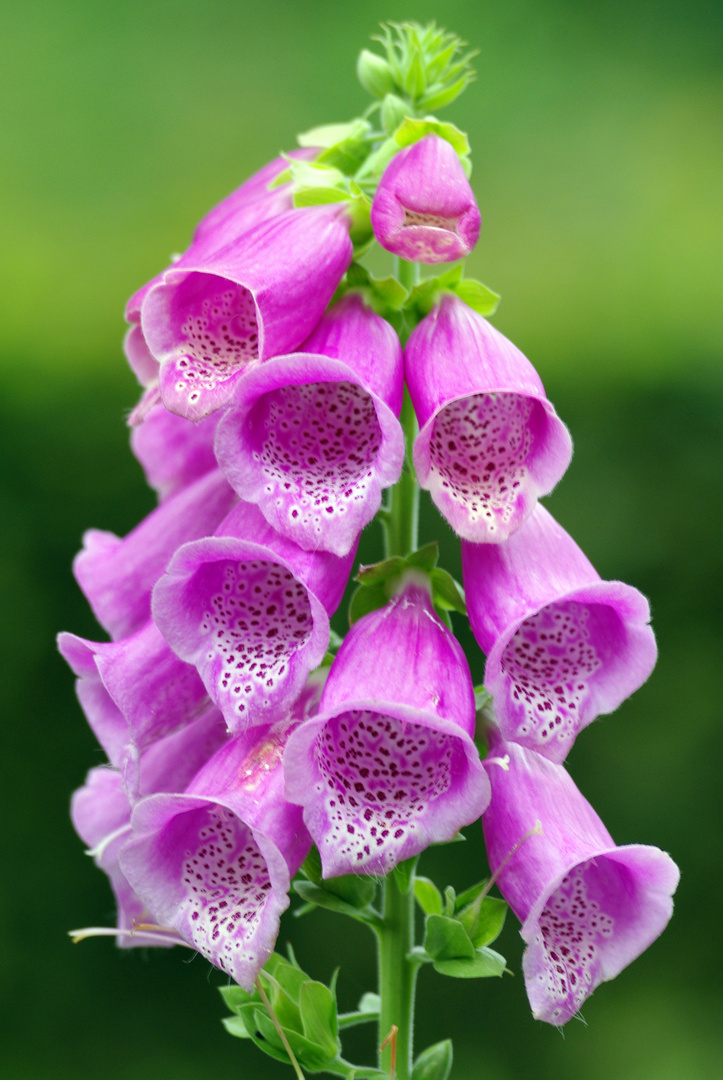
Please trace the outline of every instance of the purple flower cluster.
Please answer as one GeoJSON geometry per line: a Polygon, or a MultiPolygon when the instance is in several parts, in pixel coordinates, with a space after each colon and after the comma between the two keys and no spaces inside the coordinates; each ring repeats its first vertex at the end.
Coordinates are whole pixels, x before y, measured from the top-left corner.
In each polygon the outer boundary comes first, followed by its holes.
{"type": "MultiPolygon", "coordinates": [[[[656,656],[646,600],[630,585],[602,581],[573,541],[537,502],[563,476],[572,444],[529,360],[453,291],[444,291],[405,344],[345,275],[353,257],[348,202],[295,207],[286,157],[270,163],[203,218],[186,253],[130,299],[126,354],[145,391],[132,417],[132,447],[160,503],[126,538],[91,530],[75,563],[76,578],[110,641],[94,642],[61,633],[59,648],[78,678],[78,697],[110,765],[92,770],[73,802],[73,822],[116,891],[119,945],[187,943],[249,990],[273,948],[292,879],[315,842],[326,878],[351,873],[382,874],[483,816],[491,870],[524,928],[526,985],[535,1016],[564,1024],[598,983],[615,975],[659,934],[670,916],[677,872],[668,855],[647,846],[617,847],[561,765],[580,729],[617,706],[648,678],[656,656]],[[400,417],[405,382],[419,423],[412,456],[418,479],[462,541],[464,582],[472,630],[487,659],[486,680],[498,718],[483,762],[475,743],[475,696],[465,655],[435,609],[430,574],[410,565],[387,583],[386,603],[355,621],[329,668],[330,618],[341,603],[362,531],[402,472],[406,447],[400,417]],[[542,832],[518,843],[540,821],[542,832]]],[[[370,211],[376,237],[389,252],[430,264],[463,258],[478,240],[480,215],[455,149],[432,133],[396,154],[381,178],[370,211]]],[[[290,160],[313,161],[318,151],[301,150],[290,160]]]]}

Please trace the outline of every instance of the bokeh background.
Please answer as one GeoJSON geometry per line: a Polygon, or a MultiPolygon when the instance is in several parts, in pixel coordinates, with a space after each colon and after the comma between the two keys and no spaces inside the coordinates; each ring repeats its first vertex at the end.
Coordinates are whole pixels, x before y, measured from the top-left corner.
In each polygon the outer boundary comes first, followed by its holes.
{"type": "MultiPolygon", "coordinates": [[[[650,595],[660,647],[659,666],[647,685],[618,711],[582,734],[569,760],[574,776],[620,842],[647,842],[669,850],[683,868],[675,916],[664,936],[614,983],[602,987],[562,1033],[530,1019],[520,972],[521,941],[511,918],[498,945],[518,974],[500,981],[456,981],[421,972],[419,1046],[452,1034],[456,1043],[455,1080],[715,1080],[723,1068],[721,969],[721,767],[723,408],[721,277],[723,165],[720,4],[703,0],[444,0],[285,3],[280,0],[25,0],[4,9],[0,63],[0,167],[2,371],[0,469],[3,693],[1,990],[2,1062],[12,1080],[204,1080],[221,1075],[273,1078],[287,1073],[221,1030],[220,973],[179,950],[117,953],[108,939],[69,945],[67,928],[111,921],[113,903],[105,880],[84,855],[67,817],[69,793],[102,758],[74,700],[72,677],[53,649],[57,629],[99,636],[69,570],[86,526],[126,533],[154,504],[128,448],[124,418],[139,393],[121,355],[124,299],[188,242],[194,222],[216,201],[311,125],[354,117],[367,103],[353,76],[356,55],[381,19],[436,18],[478,48],[479,81],[444,115],[470,133],[484,229],[470,271],[504,296],[495,323],[531,357],[576,441],[574,463],[548,504],[605,576],[623,578],[650,595]]],[[[317,913],[282,928],[310,972],[325,979],[341,963],[340,1004],[350,1008],[374,980],[372,943],[340,917],[317,913]]],[[[485,874],[483,847],[476,826],[465,843],[425,855],[421,871],[461,888],[485,874]]],[[[427,507],[424,538],[441,536],[445,565],[458,571],[457,544],[446,526],[427,507]]],[[[348,1040],[348,1054],[371,1052],[371,1032],[348,1040]]],[[[365,562],[379,553],[373,526],[362,539],[365,562]]],[[[481,655],[460,626],[476,676],[482,672],[481,655]]]]}

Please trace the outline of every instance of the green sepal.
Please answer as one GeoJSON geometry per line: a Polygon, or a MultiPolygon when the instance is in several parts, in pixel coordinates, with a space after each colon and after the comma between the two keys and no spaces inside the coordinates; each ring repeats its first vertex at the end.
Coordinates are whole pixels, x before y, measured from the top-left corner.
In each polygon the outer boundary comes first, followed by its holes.
{"type": "Polygon", "coordinates": [[[313,844],[308,855],[300,867],[300,871],[314,884],[318,886],[322,886],[323,882],[321,859],[317,847],[313,844]]]}
{"type": "Polygon", "coordinates": [[[452,291],[462,277],[463,269],[461,262],[437,276],[428,278],[422,281],[411,290],[406,307],[419,319],[423,318],[430,313],[438,299],[440,292],[444,289],[452,291]]]}
{"type": "Polygon", "coordinates": [[[388,93],[382,102],[380,115],[382,127],[385,133],[390,137],[394,132],[404,121],[408,117],[410,109],[406,102],[393,93],[388,93]]]}
{"type": "Polygon", "coordinates": [[[493,315],[498,307],[501,297],[476,279],[464,279],[452,290],[458,297],[478,314],[485,317],[493,315]]]}
{"type": "Polygon", "coordinates": [[[227,1032],[233,1036],[244,1039],[249,1039],[251,1038],[244,1022],[243,1017],[239,1016],[223,1017],[222,1022],[227,1032]]]}
{"type": "Polygon", "coordinates": [[[405,92],[411,99],[415,100],[419,98],[424,94],[426,87],[426,82],[424,66],[420,49],[415,46],[412,50],[407,70],[405,74],[403,88],[405,92]]]}
{"type": "Polygon", "coordinates": [[[439,974],[459,978],[474,978],[501,977],[506,968],[506,959],[494,950],[487,948],[476,949],[473,958],[458,958],[435,961],[434,968],[439,974]]]}
{"type": "Polygon", "coordinates": [[[420,856],[416,855],[399,863],[394,867],[393,872],[399,890],[402,895],[408,895],[413,882],[416,868],[420,856]]]}
{"type": "MultiPolygon", "coordinates": [[[[398,311],[404,306],[408,295],[407,291],[395,277],[375,278],[359,262],[352,262],[335,296],[336,300],[350,291],[358,291],[370,307],[382,317],[389,318],[391,312],[398,311]]],[[[370,207],[370,204],[353,180],[350,185],[353,193],[355,189],[370,207]]]]}
{"type": "Polygon", "coordinates": [[[471,150],[467,135],[451,123],[438,121],[433,116],[421,119],[406,118],[394,133],[394,138],[399,148],[406,147],[418,141],[428,134],[435,134],[449,142],[453,147],[461,159],[468,158],[471,150]]]}
{"type": "Polygon", "coordinates": [[[453,102],[466,88],[473,77],[470,73],[462,76],[459,80],[448,86],[435,86],[429,87],[420,102],[420,106],[431,111],[445,107],[453,102]]]}
{"type": "Polygon", "coordinates": [[[241,1015],[240,1011],[242,1006],[246,1005],[256,997],[255,993],[249,993],[239,986],[233,985],[218,988],[221,995],[228,1009],[237,1015],[241,1015]]]}
{"type": "Polygon", "coordinates": [[[461,958],[472,959],[475,954],[475,949],[465,929],[458,920],[442,915],[432,915],[427,917],[424,945],[425,952],[435,961],[440,961],[461,958]]]}
{"type": "MultiPolygon", "coordinates": [[[[308,1071],[313,1072],[325,1071],[330,1064],[337,1058],[339,1050],[338,1043],[334,1043],[334,1051],[330,1054],[325,1046],[320,1046],[298,1032],[284,1028],[284,1033],[299,1064],[308,1071]]],[[[256,1045],[270,1056],[290,1064],[290,1060],[274,1024],[262,1004],[254,1009],[253,1015],[256,1031],[250,1036],[256,1045]]]]}
{"type": "Polygon", "coordinates": [[[426,915],[441,915],[443,910],[443,905],[442,896],[436,885],[429,879],[422,877],[416,877],[414,883],[414,889],[415,899],[426,915]]]}
{"type": "Polygon", "coordinates": [[[336,1057],[339,1052],[337,1013],[335,997],[327,986],[319,982],[310,980],[302,986],[299,1001],[299,1006],[304,1036],[322,1052],[327,1060],[336,1057]]]}
{"type": "Polygon", "coordinates": [[[418,1056],[414,1064],[410,1080],[448,1080],[450,1075],[453,1062],[453,1051],[452,1042],[448,1039],[429,1047],[418,1056]]]}
{"type": "Polygon", "coordinates": [[[438,567],[431,570],[430,574],[433,592],[433,599],[436,607],[441,607],[446,610],[454,610],[466,616],[467,612],[463,589],[447,571],[438,567]]]}
{"type": "Polygon", "coordinates": [[[478,713],[492,705],[493,701],[493,695],[482,685],[481,685],[474,688],[475,700],[475,708],[478,713]]]}
{"type": "Polygon", "coordinates": [[[354,580],[367,587],[383,584],[402,573],[406,568],[408,564],[407,560],[401,556],[393,556],[376,564],[362,565],[354,580]]]}
{"type": "Polygon", "coordinates": [[[373,97],[382,98],[395,89],[394,77],[388,62],[369,50],[363,49],[358,56],[356,69],[358,78],[363,88],[373,97]]]}
{"type": "Polygon", "coordinates": [[[361,909],[356,907],[333,893],[310,882],[300,881],[294,881],[293,886],[298,895],[307,903],[311,903],[321,908],[342,914],[368,924],[372,924],[378,921],[378,915],[370,909],[361,909]]]}
{"type": "Polygon", "coordinates": [[[451,918],[454,914],[456,909],[456,890],[451,886],[447,886],[444,891],[444,909],[447,916],[451,918]]]}
{"type": "Polygon", "coordinates": [[[349,607],[349,622],[351,626],[365,615],[386,606],[389,599],[382,585],[371,587],[359,586],[352,596],[349,607]]]}
{"type": "Polygon", "coordinates": [[[474,946],[478,948],[491,944],[501,933],[506,917],[508,906],[504,900],[487,896],[480,903],[474,902],[460,912],[457,917],[465,929],[474,946]]]}
{"type": "Polygon", "coordinates": [[[439,556],[439,546],[437,541],[433,541],[407,556],[406,560],[409,565],[419,568],[430,574],[434,582],[434,575],[439,556]]]}
{"type": "Polygon", "coordinates": [[[376,881],[372,878],[359,874],[350,874],[333,878],[325,879],[322,886],[327,891],[332,893],[359,910],[364,910],[374,901],[377,889],[376,881]]]}
{"type": "Polygon", "coordinates": [[[340,145],[352,138],[358,138],[362,131],[368,132],[371,128],[367,121],[357,117],[347,122],[327,124],[315,127],[297,135],[297,142],[301,147],[308,148],[319,147],[324,150],[331,149],[340,145]]]}

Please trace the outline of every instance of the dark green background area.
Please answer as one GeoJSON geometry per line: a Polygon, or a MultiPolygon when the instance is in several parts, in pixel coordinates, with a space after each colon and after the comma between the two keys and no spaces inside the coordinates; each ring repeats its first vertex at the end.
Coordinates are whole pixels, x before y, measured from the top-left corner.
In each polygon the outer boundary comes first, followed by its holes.
{"type": "MultiPolygon", "coordinates": [[[[421,972],[418,1045],[454,1036],[457,1080],[715,1080],[721,1070],[721,754],[723,431],[721,280],[723,160],[720,5],[710,2],[519,0],[403,4],[208,0],[28,0],[4,12],[0,61],[0,301],[2,373],[0,459],[3,733],[0,992],[3,1067],[12,1080],[204,1080],[222,1075],[270,1078],[287,1074],[221,1030],[220,974],[182,950],[117,952],[107,939],[70,946],[65,930],[114,918],[109,888],[83,851],[66,815],[70,792],[102,758],[74,700],[71,675],[53,649],[58,629],[99,636],[70,572],[70,561],[87,526],[127,532],[154,503],[128,447],[123,419],[139,392],[121,356],[125,298],[185,245],[200,214],[307,127],[356,115],[366,104],[352,73],[356,55],[382,18],[436,18],[479,48],[478,81],[445,116],[470,133],[484,231],[469,270],[504,296],[495,323],[532,358],[576,443],[573,465],[548,504],[604,575],[629,581],[650,596],[661,655],[655,674],[619,711],[582,733],[569,759],[570,770],[620,843],[649,842],[670,851],[683,870],[674,919],[662,939],[613,983],[600,988],[562,1035],[530,1018],[520,970],[521,941],[511,918],[498,945],[517,974],[499,981],[461,982],[421,972]]],[[[339,963],[342,1007],[373,987],[373,952],[361,929],[318,912],[281,928],[310,972],[325,979],[339,963]]],[[[484,875],[480,828],[472,826],[466,843],[426,853],[421,871],[460,888],[484,875]]],[[[427,506],[423,538],[441,537],[444,565],[458,573],[458,544],[447,526],[427,506]]],[[[366,562],[380,551],[373,526],[364,534],[360,555],[366,562]]],[[[459,621],[475,677],[482,674],[482,657],[459,621]]],[[[371,1034],[347,1041],[349,1055],[371,1053],[371,1034]]]]}

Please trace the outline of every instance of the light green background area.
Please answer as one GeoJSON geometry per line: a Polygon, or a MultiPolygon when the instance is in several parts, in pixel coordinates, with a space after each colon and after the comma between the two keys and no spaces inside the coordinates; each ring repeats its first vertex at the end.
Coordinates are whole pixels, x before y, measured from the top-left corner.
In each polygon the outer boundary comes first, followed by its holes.
{"type": "MultiPolygon", "coordinates": [[[[113,918],[108,886],[83,853],[66,816],[69,792],[101,758],[73,697],[71,676],[53,650],[57,629],[100,635],[68,572],[84,527],[127,532],[154,503],[127,448],[123,418],[139,393],[121,355],[124,300],[186,243],[200,215],[309,126],[355,116],[367,102],[352,73],[357,53],[382,18],[435,18],[479,48],[478,80],[444,116],[469,132],[483,227],[469,270],[504,297],[494,322],[531,357],[576,441],[574,464],[547,504],[606,576],[630,581],[650,596],[660,648],[660,663],[650,682],[617,712],[583,732],[570,758],[572,774],[619,842],[654,843],[672,852],[684,871],[674,919],[663,938],[612,984],[601,988],[563,1035],[530,1019],[520,968],[521,944],[511,917],[499,943],[516,975],[466,984],[421,973],[418,1045],[455,1036],[455,1080],[713,1080],[721,1075],[721,900],[723,574],[720,555],[723,514],[723,381],[721,377],[723,185],[721,9],[715,2],[525,0],[359,5],[320,2],[29,0],[4,10],[0,38],[0,363],[2,370],[0,462],[3,730],[0,993],[3,1066],[11,1080],[204,1080],[221,1076],[276,1078],[287,1074],[221,1030],[220,975],[178,951],[118,954],[107,940],[67,945],[66,929],[113,918]]],[[[373,952],[361,929],[316,913],[283,929],[312,973],[326,979],[339,962],[342,1006],[350,1008],[373,983],[373,952]]],[[[427,853],[421,872],[463,888],[486,872],[477,826],[466,843],[427,853]]],[[[447,526],[427,507],[422,539],[441,537],[444,565],[458,573],[458,545],[447,526]]],[[[478,678],[483,660],[460,620],[456,625],[478,678]]],[[[378,556],[378,537],[373,527],[362,537],[361,560],[378,556]]],[[[371,1038],[350,1033],[348,1052],[371,1053],[371,1038]]]]}

